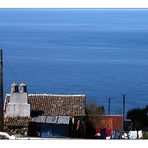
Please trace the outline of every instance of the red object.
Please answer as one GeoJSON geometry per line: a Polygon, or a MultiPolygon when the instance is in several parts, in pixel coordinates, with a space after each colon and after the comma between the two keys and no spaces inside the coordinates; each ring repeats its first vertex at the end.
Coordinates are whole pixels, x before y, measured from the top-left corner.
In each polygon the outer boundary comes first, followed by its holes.
{"type": "Polygon", "coordinates": [[[106,134],[107,138],[109,136],[111,136],[111,130],[110,129],[106,129],[106,134]]]}
{"type": "Polygon", "coordinates": [[[101,116],[101,120],[100,118],[101,122],[100,121],[98,127],[101,128],[105,128],[111,130],[121,130],[122,128],[122,115],[105,115],[101,116]]]}
{"type": "Polygon", "coordinates": [[[102,128],[96,128],[96,133],[100,133],[101,129],[102,128]]]}

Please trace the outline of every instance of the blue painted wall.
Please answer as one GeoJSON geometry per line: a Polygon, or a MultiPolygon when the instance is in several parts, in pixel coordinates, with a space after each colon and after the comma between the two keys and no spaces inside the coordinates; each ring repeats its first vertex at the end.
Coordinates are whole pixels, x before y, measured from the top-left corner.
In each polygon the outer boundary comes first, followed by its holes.
{"type": "Polygon", "coordinates": [[[46,137],[48,138],[51,137],[69,137],[69,129],[68,125],[58,124],[43,124],[41,127],[41,137],[47,138],[46,137]]]}

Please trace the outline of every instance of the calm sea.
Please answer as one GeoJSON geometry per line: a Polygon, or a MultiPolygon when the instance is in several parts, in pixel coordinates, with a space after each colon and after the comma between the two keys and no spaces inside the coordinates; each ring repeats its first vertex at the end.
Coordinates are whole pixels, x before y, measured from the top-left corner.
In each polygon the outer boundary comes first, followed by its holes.
{"type": "Polygon", "coordinates": [[[4,53],[4,84],[5,94],[10,92],[10,85],[14,80],[18,83],[25,81],[28,85],[28,93],[43,93],[66,94],[86,94],[88,100],[86,101],[93,100],[104,106],[107,110],[108,98],[111,97],[111,113],[121,113],[122,99],[122,95],[126,93],[126,111],[131,108],[139,106],[140,107],[144,107],[148,102],[148,18],[148,9],[139,10],[133,9],[132,10],[126,9],[43,9],[0,9],[0,48],[2,48],[4,53]]]}

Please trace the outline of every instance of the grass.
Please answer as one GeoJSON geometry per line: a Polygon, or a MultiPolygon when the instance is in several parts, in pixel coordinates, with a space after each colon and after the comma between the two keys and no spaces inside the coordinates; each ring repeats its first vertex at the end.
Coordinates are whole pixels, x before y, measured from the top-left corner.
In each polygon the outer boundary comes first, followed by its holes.
{"type": "Polygon", "coordinates": [[[148,139],[148,132],[144,132],[143,137],[143,139],[148,139]]]}

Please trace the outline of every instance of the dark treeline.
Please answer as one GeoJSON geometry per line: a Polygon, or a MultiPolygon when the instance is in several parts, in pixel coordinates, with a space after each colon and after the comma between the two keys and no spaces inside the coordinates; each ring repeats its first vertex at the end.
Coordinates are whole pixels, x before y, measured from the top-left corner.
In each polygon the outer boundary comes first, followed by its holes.
{"type": "Polygon", "coordinates": [[[148,129],[148,104],[146,107],[142,108],[137,108],[139,107],[135,108],[134,108],[130,110],[127,112],[127,116],[126,118],[131,120],[132,124],[132,128],[135,129],[148,129]]]}

